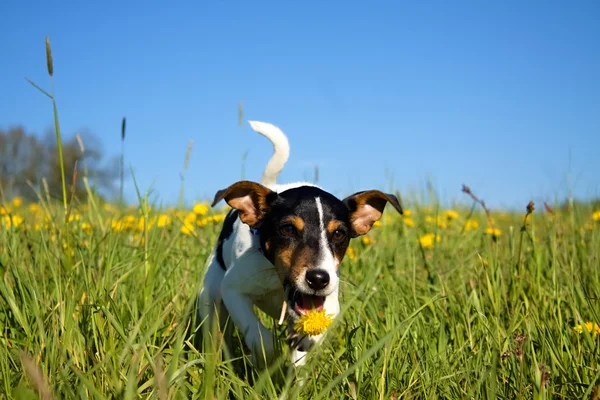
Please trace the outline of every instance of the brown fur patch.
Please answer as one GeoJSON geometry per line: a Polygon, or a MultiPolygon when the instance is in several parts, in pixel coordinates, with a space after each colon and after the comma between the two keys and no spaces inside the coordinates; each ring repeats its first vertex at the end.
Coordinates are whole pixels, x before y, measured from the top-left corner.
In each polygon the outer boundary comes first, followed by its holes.
{"type": "Polygon", "coordinates": [[[340,221],[334,220],[332,220],[328,223],[327,227],[327,231],[330,235],[334,233],[339,228],[344,226],[342,222],[340,221]]]}
{"type": "Polygon", "coordinates": [[[293,225],[299,233],[300,232],[304,229],[305,224],[304,220],[300,217],[296,216],[286,217],[282,222],[283,223],[289,223],[293,225]]]}
{"type": "Polygon", "coordinates": [[[220,200],[224,199],[232,208],[237,209],[240,213],[240,219],[249,226],[253,226],[261,220],[270,209],[270,200],[274,193],[269,189],[264,186],[254,182],[248,181],[240,181],[223,190],[219,190],[215,195],[212,206],[216,205],[220,200]]]}
{"type": "Polygon", "coordinates": [[[314,250],[307,246],[299,248],[286,247],[277,250],[275,256],[275,265],[280,278],[288,278],[290,281],[295,282],[299,276],[303,275],[303,272],[315,266],[316,259],[314,250]]]}
{"type": "Polygon", "coordinates": [[[314,260],[314,250],[307,246],[304,246],[299,250],[295,252],[291,267],[290,273],[290,277],[294,282],[298,276],[302,275],[302,272],[312,267],[314,260]]]}
{"type": "Polygon", "coordinates": [[[371,190],[354,194],[345,200],[353,210],[350,215],[350,219],[355,236],[363,235],[369,232],[374,222],[380,219],[387,203],[389,202],[401,215],[403,213],[402,209],[396,196],[391,194],[387,194],[377,190],[371,190]]]}
{"type": "Polygon", "coordinates": [[[290,247],[285,247],[276,250],[274,257],[274,264],[276,268],[277,272],[279,276],[282,281],[288,275],[292,265],[292,261],[293,249],[290,247]]]}

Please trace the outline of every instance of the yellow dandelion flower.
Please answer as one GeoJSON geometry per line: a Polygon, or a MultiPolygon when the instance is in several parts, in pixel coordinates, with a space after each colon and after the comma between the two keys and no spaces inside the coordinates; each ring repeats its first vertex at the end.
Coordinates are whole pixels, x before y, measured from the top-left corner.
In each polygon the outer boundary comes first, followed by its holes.
{"type": "Polygon", "coordinates": [[[75,254],[74,250],[66,243],[63,243],[62,246],[64,250],[64,251],[69,253],[72,258],[75,254]]]}
{"type": "Polygon", "coordinates": [[[466,231],[474,230],[478,228],[479,226],[479,225],[478,221],[471,219],[470,219],[466,221],[465,228],[466,231]]]}
{"type": "Polygon", "coordinates": [[[379,221],[375,221],[373,225],[373,227],[381,227],[382,225],[383,224],[379,221]]]}
{"type": "Polygon", "coordinates": [[[492,228],[488,227],[485,232],[486,234],[495,236],[497,237],[501,235],[501,230],[497,228],[492,228]]]}
{"type": "Polygon", "coordinates": [[[587,322],[583,325],[578,325],[573,328],[574,331],[581,334],[583,331],[584,326],[588,332],[593,334],[594,337],[600,334],[600,325],[597,324],[593,322],[587,322]]]}
{"type": "Polygon", "coordinates": [[[205,203],[196,203],[193,208],[193,212],[198,215],[206,215],[208,212],[209,208],[207,204],[205,203]]]}
{"type": "Polygon", "coordinates": [[[136,229],[139,233],[140,232],[144,231],[144,229],[150,229],[156,224],[157,220],[155,217],[147,220],[144,216],[140,216],[137,225],[136,229]]]}
{"type": "Polygon", "coordinates": [[[411,216],[411,210],[409,209],[405,209],[407,210],[403,210],[403,216],[406,218],[411,216]]]}
{"type": "Polygon", "coordinates": [[[226,214],[217,214],[213,216],[212,215],[212,219],[214,223],[219,223],[225,220],[226,216],[226,214]]]}
{"type": "Polygon", "coordinates": [[[40,208],[38,204],[34,203],[30,204],[29,204],[28,208],[30,213],[36,213],[38,212],[40,208]]]}
{"type": "Polygon", "coordinates": [[[18,196],[12,200],[12,203],[13,207],[17,208],[21,206],[23,202],[22,198],[18,196]]]}
{"type": "Polygon", "coordinates": [[[445,211],[444,215],[447,220],[454,220],[459,218],[459,213],[453,210],[448,210],[446,211],[445,211]]]}
{"type": "Polygon", "coordinates": [[[596,221],[600,221],[600,209],[599,211],[595,211],[592,215],[593,220],[596,221]]]}
{"type": "Polygon", "coordinates": [[[24,221],[22,217],[17,215],[10,216],[6,215],[3,219],[3,225],[8,228],[15,227],[15,228],[20,226],[23,222],[24,221]]]}
{"type": "Polygon", "coordinates": [[[195,213],[191,212],[185,215],[184,222],[193,223],[196,221],[197,217],[197,216],[195,213]]]}
{"type": "Polygon", "coordinates": [[[347,250],[347,256],[352,260],[354,260],[356,257],[355,250],[351,247],[350,246],[347,250]]]}
{"type": "Polygon", "coordinates": [[[186,235],[192,235],[194,232],[194,226],[192,222],[186,221],[183,225],[180,230],[180,232],[186,235]]]}
{"type": "Polygon", "coordinates": [[[160,214],[157,221],[157,224],[159,228],[163,228],[169,224],[171,223],[171,217],[165,214],[160,214]]]}
{"type": "Polygon", "coordinates": [[[404,219],[403,220],[405,225],[409,227],[414,227],[415,225],[414,221],[409,217],[404,217],[404,219]]]}
{"type": "Polygon", "coordinates": [[[81,228],[85,233],[90,234],[92,230],[92,228],[91,224],[85,222],[81,224],[81,228]]]}
{"type": "Polygon", "coordinates": [[[122,221],[118,220],[114,220],[112,221],[111,222],[111,228],[116,231],[122,231],[123,229],[123,225],[122,221]]]}
{"type": "Polygon", "coordinates": [[[363,236],[362,239],[362,243],[367,246],[374,243],[374,240],[366,236],[363,236]]]}
{"type": "Polygon", "coordinates": [[[299,318],[294,327],[294,331],[300,334],[311,336],[319,335],[325,331],[331,323],[333,319],[333,315],[330,314],[326,314],[324,309],[319,310],[312,310],[304,314],[299,318]]]}
{"type": "Polygon", "coordinates": [[[433,218],[432,216],[426,216],[425,221],[428,223],[436,224],[439,228],[444,229],[448,226],[447,225],[445,221],[442,217],[433,218]]]}
{"type": "Polygon", "coordinates": [[[135,216],[131,215],[127,215],[124,219],[123,222],[123,229],[129,231],[133,230],[137,225],[137,219],[135,216]]]}
{"type": "Polygon", "coordinates": [[[420,237],[419,240],[420,243],[423,248],[428,248],[433,247],[434,243],[434,241],[439,242],[441,241],[441,237],[438,235],[432,233],[428,233],[420,237]]]}
{"type": "Polygon", "coordinates": [[[5,215],[10,213],[10,210],[7,208],[0,206],[0,215],[5,215]]]}
{"type": "Polygon", "coordinates": [[[207,225],[210,220],[210,217],[203,217],[205,218],[198,219],[196,222],[196,223],[198,226],[203,227],[207,225]]]}

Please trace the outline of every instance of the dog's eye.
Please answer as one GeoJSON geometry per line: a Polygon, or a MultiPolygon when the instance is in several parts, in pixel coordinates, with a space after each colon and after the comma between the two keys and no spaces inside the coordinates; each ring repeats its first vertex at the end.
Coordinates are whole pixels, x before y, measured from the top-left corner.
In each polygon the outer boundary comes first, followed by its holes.
{"type": "Polygon", "coordinates": [[[292,237],[296,235],[297,231],[294,225],[292,224],[284,224],[279,227],[279,231],[281,235],[288,237],[292,237]]]}
{"type": "Polygon", "coordinates": [[[333,232],[333,236],[332,237],[334,241],[342,241],[346,236],[346,231],[342,229],[338,229],[333,232]]]}

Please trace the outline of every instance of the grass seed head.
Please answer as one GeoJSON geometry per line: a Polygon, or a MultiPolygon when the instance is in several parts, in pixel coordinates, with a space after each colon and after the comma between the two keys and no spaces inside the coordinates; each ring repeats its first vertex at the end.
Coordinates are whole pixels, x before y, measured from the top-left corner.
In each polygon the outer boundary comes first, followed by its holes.
{"type": "Polygon", "coordinates": [[[53,63],[51,47],[49,37],[47,36],[45,41],[46,51],[47,66],[48,72],[51,78],[53,75],[53,63]]]}

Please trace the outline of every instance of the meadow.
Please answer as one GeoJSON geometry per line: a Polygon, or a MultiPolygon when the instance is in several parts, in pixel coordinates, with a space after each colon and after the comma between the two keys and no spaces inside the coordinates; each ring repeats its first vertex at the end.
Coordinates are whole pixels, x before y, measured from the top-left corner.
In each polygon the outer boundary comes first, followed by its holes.
{"type": "MultiPolygon", "coordinates": [[[[321,351],[312,353],[306,367],[296,372],[307,380],[303,386],[296,384],[295,373],[288,370],[286,357],[267,371],[248,370],[244,378],[230,362],[223,362],[219,340],[204,352],[194,341],[194,302],[201,285],[206,260],[218,234],[226,210],[199,202],[189,209],[152,207],[142,195],[139,206],[126,208],[104,203],[92,195],[84,204],[70,203],[66,211],[44,196],[30,205],[17,198],[5,201],[0,209],[0,398],[161,398],[223,399],[228,398],[374,399],[447,398],[598,398],[600,349],[600,271],[600,212],[585,204],[560,207],[524,205],[522,214],[485,210],[466,191],[464,204],[450,209],[404,201],[404,216],[388,211],[367,236],[353,240],[341,268],[342,315],[328,328],[328,338],[321,351]]],[[[270,323],[282,338],[283,328],[270,323]]]]}
{"type": "MultiPolygon", "coordinates": [[[[224,362],[219,335],[203,349],[193,336],[202,322],[194,318],[195,299],[201,288],[206,259],[216,241],[226,210],[200,202],[191,207],[163,208],[148,201],[148,194],[139,193],[137,206],[125,207],[107,203],[95,195],[83,170],[86,199],[80,201],[66,183],[59,122],[54,94],[29,81],[52,101],[61,174],[62,202],[52,198],[47,186],[37,192],[37,202],[29,203],[18,197],[7,199],[0,189],[0,399],[143,398],[176,399],[278,398],[323,399],[491,399],[598,398],[600,371],[600,206],[591,204],[537,205],[524,201],[522,214],[491,210],[467,187],[463,188],[465,202],[447,210],[434,200],[426,204],[403,199],[404,216],[388,211],[367,236],[353,240],[341,267],[341,314],[329,327],[325,345],[311,354],[305,367],[297,371],[288,369],[285,354],[265,372],[251,369],[241,351],[238,358],[224,362]]],[[[52,80],[53,66],[50,42],[46,37],[47,69],[52,80]]],[[[283,340],[285,327],[269,324],[283,340]]]]}

